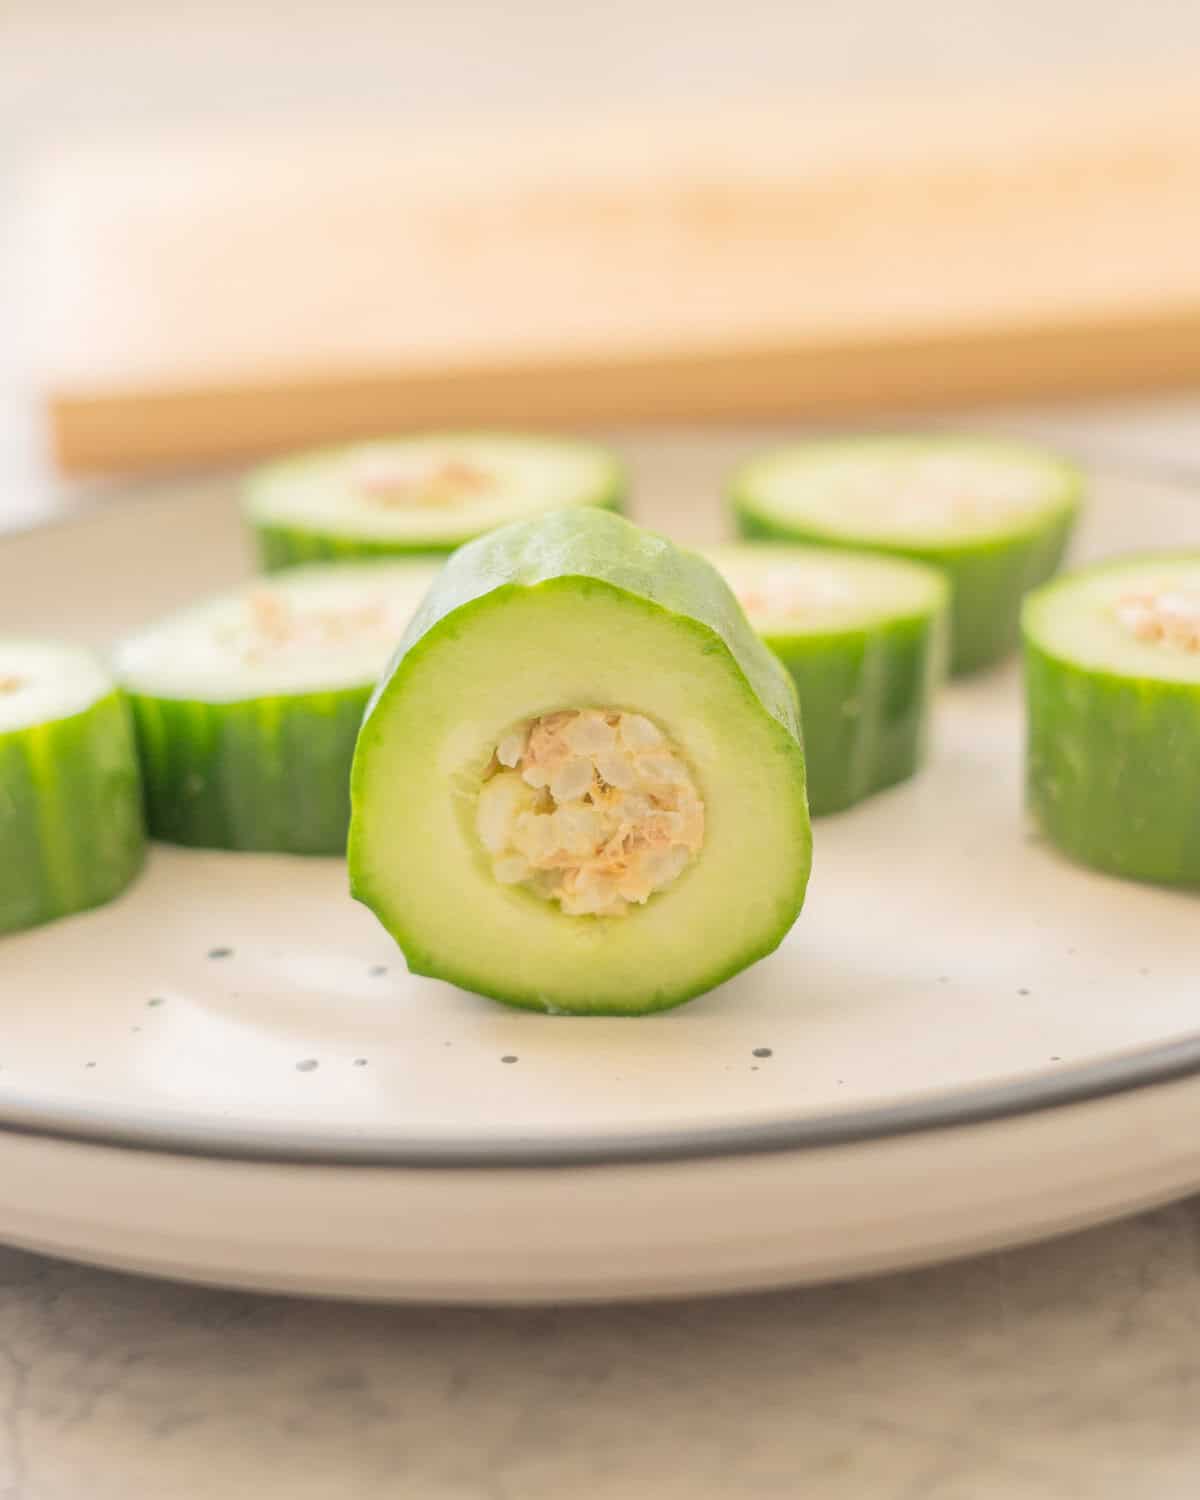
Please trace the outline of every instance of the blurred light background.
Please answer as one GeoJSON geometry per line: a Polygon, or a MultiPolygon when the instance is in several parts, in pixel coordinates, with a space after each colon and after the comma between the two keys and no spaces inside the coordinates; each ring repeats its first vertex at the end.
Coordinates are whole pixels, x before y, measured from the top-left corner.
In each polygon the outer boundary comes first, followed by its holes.
{"type": "Polygon", "coordinates": [[[1167,65],[1182,70],[1200,58],[1200,10],[1189,0],[1156,0],[1139,6],[1112,0],[863,0],[821,4],[790,0],[542,0],[341,0],[337,3],[210,0],[5,0],[5,78],[0,104],[4,140],[126,127],[143,131],[170,120],[377,110],[421,121],[509,113],[558,115],[613,111],[636,103],[791,96],[809,89],[848,90],[881,80],[938,83],[1167,65]]]}
{"type": "MultiPolygon", "coordinates": [[[[859,0],[839,4],[778,0],[606,0],[602,3],[456,0],[344,0],[340,3],[166,0],[0,0],[0,313],[10,334],[0,341],[0,519],[40,508],[55,485],[45,468],[14,277],[3,264],[12,216],[1,206],[19,201],[21,185],[50,148],[118,136],[149,139],[174,127],[380,117],[432,132],[447,121],[543,120],[548,133],[571,121],[617,118],[625,111],[680,105],[694,111],[746,101],[791,104],[817,95],[859,107],[879,84],[921,90],[1034,80],[1053,87],[1073,81],[1171,72],[1176,78],[1200,77],[1200,7],[1191,0],[1162,0],[1138,6],[1119,0],[859,0]]],[[[1152,442],[1156,416],[1122,410],[1113,420],[1152,442]]]]}

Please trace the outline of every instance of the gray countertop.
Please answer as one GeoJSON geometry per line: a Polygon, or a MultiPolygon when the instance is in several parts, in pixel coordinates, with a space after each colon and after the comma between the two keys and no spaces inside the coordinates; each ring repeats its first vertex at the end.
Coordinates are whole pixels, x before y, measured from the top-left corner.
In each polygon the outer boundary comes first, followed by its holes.
{"type": "Polygon", "coordinates": [[[1047,1245],[869,1282],[718,1301],[550,1310],[379,1308],[290,1301],[138,1281],[10,1252],[0,1253],[0,1494],[8,1500],[241,1500],[364,1500],[405,1495],[424,1500],[759,1500],[801,1496],[832,1500],[1192,1500],[1200,1488],[1200,1209],[1192,1202],[1047,1245]]]}

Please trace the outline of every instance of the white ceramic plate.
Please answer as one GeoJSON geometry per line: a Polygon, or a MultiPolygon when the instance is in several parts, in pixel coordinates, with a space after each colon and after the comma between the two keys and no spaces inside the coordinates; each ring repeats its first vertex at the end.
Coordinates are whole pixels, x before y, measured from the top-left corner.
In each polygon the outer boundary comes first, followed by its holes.
{"type": "MultiPolygon", "coordinates": [[[[817,826],[812,892],[801,921],[777,955],[710,995],[672,1013],[638,1020],[548,1018],[513,1012],[407,972],[370,913],[349,901],[341,862],[156,849],[144,878],[111,907],[0,941],[0,1236],[33,1247],[128,1267],[230,1283],[362,1295],[496,1300],[611,1296],[749,1287],[897,1265],[1048,1232],[1200,1187],[1200,1151],[1192,1125],[1200,1097],[1200,899],[1117,882],[1073,868],[1031,836],[1021,812],[1019,681],[1012,669],[948,690],[939,714],[933,764],[914,782],[817,826]]],[[[228,486],[212,482],[150,493],[0,544],[0,630],[48,631],[97,643],[247,568],[228,486]]],[[[1100,480],[1080,550],[1091,554],[1200,539],[1200,498],[1160,481],[1100,480]]],[[[700,489],[672,446],[643,445],[641,518],[688,538],[712,539],[719,524],[714,479],[735,453],[698,439],[686,451],[709,481],[700,489]]]]}

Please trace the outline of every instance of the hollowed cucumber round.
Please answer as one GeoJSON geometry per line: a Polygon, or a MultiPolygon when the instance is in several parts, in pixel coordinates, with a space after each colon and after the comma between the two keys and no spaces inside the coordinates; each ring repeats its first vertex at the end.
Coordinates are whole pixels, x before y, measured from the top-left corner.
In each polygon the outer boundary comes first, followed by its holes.
{"type": "Polygon", "coordinates": [[[1080,508],[1083,479],[1075,465],[1029,446],[989,439],[943,436],[875,436],[808,442],[763,454],[745,464],[732,481],[730,497],[741,534],[750,539],[772,539],[845,547],[898,556],[940,567],[950,584],[952,600],[952,670],[961,674],[994,664],[1018,643],[1021,598],[1057,571],[1080,508]]]}
{"type": "Polygon", "coordinates": [[[924,755],[933,696],[945,670],[949,587],[939,571],[905,561],[833,549],[763,544],[711,548],[705,553],[730,583],[754,628],[791,673],[799,693],[805,745],[810,810],[817,815],[839,811],[914,774],[924,755]]]}
{"type": "Polygon", "coordinates": [[[204,847],[310,854],[343,853],[349,817],[349,773],[354,744],[370,694],[413,612],[437,573],[437,564],[409,562],[315,565],[257,581],[157,622],[123,642],[116,653],[117,670],[133,709],[145,784],[150,834],[168,842],[204,847]]]}
{"type": "Polygon", "coordinates": [[[614,455],[597,445],[574,440],[493,432],[448,432],[381,439],[299,455],[262,466],[248,474],[244,487],[244,513],[267,571],[312,561],[420,554],[443,555],[486,530],[555,509],[579,505],[621,509],[627,487],[623,467],[614,455]]]}
{"type": "Polygon", "coordinates": [[[104,903],[122,891],[142,866],[144,847],[139,774],[127,707],[109,678],[90,655],[73,647],[38,641],[0,640],[0,933],[16,931],[104,903]]]}
{"type": "Polygon", "coordinates": [[[730,590],[710,563],[609,513],[579,508],[499,530],[456,552],[422,605],[370,707],[355,754],[350,859],[352,889],[396,939],[412,969],[521,1007],[559,1012],[637,1014],[679,1005],[776,948],[803,905],[811,849],[797,699],[788,673],[753,633],[730,590]]]}
{"type": "Polygon", "coordinates": [[[1030,809],[1047,837],[1077,861],[1120,876],[1169,885],[1200,887],[1200,552],[1129,559],[1089,568],[1041,589],[1027,600],[1023,617],[1028,725],[1027,784],[1030,809]]]}

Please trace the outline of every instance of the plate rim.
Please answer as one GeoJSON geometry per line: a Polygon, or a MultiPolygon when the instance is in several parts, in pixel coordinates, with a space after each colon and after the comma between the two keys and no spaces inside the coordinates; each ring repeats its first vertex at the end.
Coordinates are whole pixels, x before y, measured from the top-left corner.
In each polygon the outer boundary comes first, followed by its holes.
{"type": "MultiPolygon", "coordinates": [[[[1135,1095],[1200,1073],[1200,1029],[1173,1040],[1122,1052],[1099,1061],[858,1109],[822,1112],[797,1118],[714,1127],[687,1126],[601,1137],[552,1138],[538,1133],[497,1142],[437,1140],[403,1142],[384,1134],[365,1135],[347,1143],[262,1121],[252,1138],[239,1129],[225,1130],[212,1120],[185,1116],[155,1124],[121,1119],[106,1107],[42,1102],[0,1088],[0,1132],[86,1145],[215,1160],[287,1165],[419,1168],[546,1168],[576,1166],[622,1166],[705,1160],[877,1143],[904,1136],[945,1131],[1067,1108],[1120,1095],[1135,1095]]],[[[193,489],[229,481],[229,473],[211,470],[133,480],[118,495],[106,494],[89,504],[67,502],[43,519],[0,531],[1,550],[51,531],[86,530],[114,508],[187,501],[193,489]]],[[[1196,503],[1198,475],[1181,466],[1116,460],[1114,455],[1092,454],[1092,464],[1104,474],[1158,484],[1196,503]]]]}
{"type": "Polygon", "coordinates": [[[703,1161],[881,1143],[917,1134],[931,1134],[1046,1113],[1119,1096],[1132,1096],[1200,1074],[1199,1032],[1094,1062],[1006,1081],[854,1110],[826,1111],[801,1118],[715,1127],[685,1127],[598,1137],[553,1138],[538,1133],[496,1142],[437,1140],[400,1142],[387,1135],[365,1134],[348,1143],[263,1121],[252,1138],[238,1129],[222,1130],[214,1121],[181,1116],[175,1123],[120,1122],[109,1108],[22,1102],[20,1095],[0,1099],[0,1133],[56,1140],[66,1143],[220,1161],[296,1166],[492,1169],[540,1169],[579,1166],[626,1166],[703,1161]]]}

